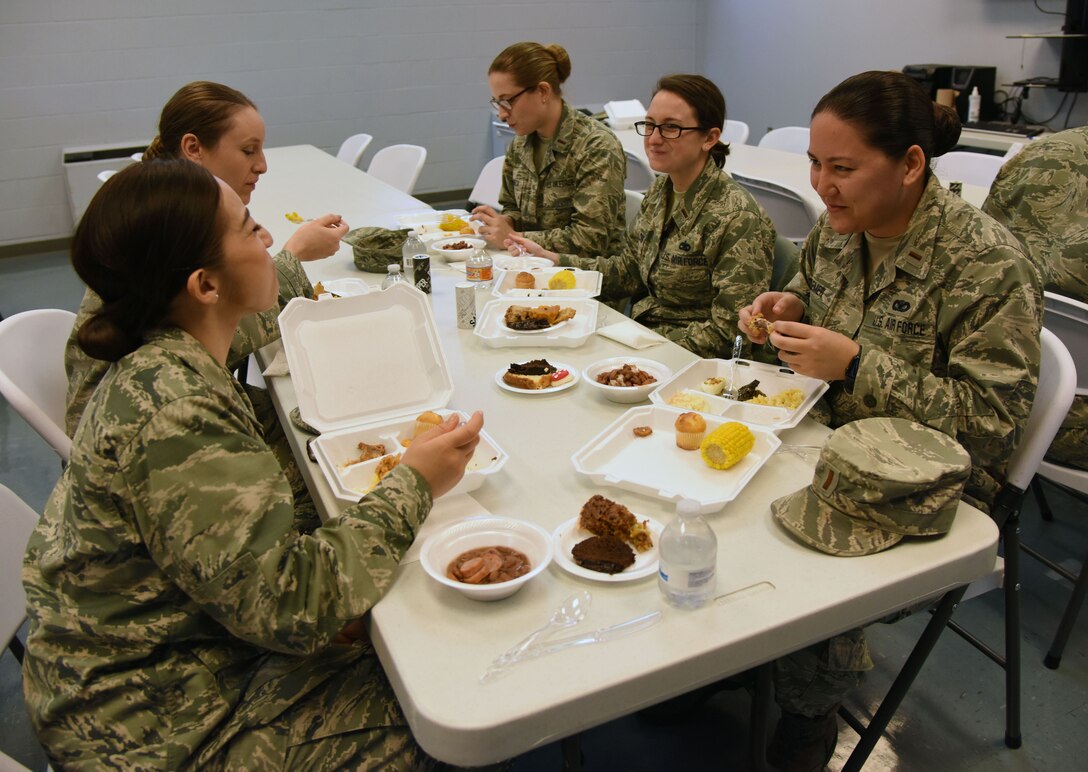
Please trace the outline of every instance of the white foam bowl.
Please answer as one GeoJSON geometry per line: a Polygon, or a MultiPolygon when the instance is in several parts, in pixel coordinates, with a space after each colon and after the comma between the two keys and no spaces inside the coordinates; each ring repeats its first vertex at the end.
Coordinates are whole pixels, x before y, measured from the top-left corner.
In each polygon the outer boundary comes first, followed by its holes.
{"type": "Polygon", "coordinates": [[[455,523],[429,537],[421,549],[420,561],[425,571],[434,581],[451,588],[474,600],[485,601],[497,600],[511,596],[545,569],[552,560],[552,536],[544,529],[528,522],[505,518],[474,518],[455,523]],[[453,560],[466,551],[487,546],[504,546],[520,551],[528,557],[532,568],[529,572],[512,580],[496,584],[476,585],[468,584],[451,579],[446,574],[446,569],[453,560]]]}
{"type": "Polygon", "coordinates": [[[430,245],[430,249],[449,261],[467,260],[476,250],[485,248],[486,242],[482,239],[465,236],[454,236],[436,240],[430,245]],[[471,246],[465,249],[451,249],[447,246],[459,242],[465,242],[471,246]]]}
{"type": "Polygon", "coordinates": [[[673,370],[660,363],[652,360],[635,357],[613,357],[594,362],[583,370],[583,379],[591,388],[599,390],[608,400],[619,403],[630,404],[647,400],[651,392],[673,375],[673,370]],[[597,381],[597,375],[607,371],[620,368],[625,364],[631,364],[641,370],[654,376],[656,381],[640,386],[621,387],[602,384],[597,381]]]}

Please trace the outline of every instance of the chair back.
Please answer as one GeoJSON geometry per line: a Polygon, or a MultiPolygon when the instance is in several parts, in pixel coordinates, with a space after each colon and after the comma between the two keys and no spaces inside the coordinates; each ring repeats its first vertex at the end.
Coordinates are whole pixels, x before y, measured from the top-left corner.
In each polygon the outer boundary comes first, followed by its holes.
{"type": "Polygon", "coordinates": [[[626,227],[628,230],[632,229],[640,211],[644,198],[644,194],[633,190],[625,189],[625,217],[626,227]]]}
{"type": "Polygon", "coordinates": [[[807,154],[809,143],[809,128],[792,126],[773,129],[765,134],[758,143],[758,147],[769,148],[794,153],[807,154]]]}
{"type": "Polygon", "coordinates": [[[722,133],[721,140],[726,143],[746,144],[750,133],[750,129],[747,123],[735,120],[727,119],[722,133]]]}
{"type": "Polygon", "coordinates": [[[21,577],[23,557],[30,536],[38,521],[38,514],[16,494],[0,483],[0,524],[5,532],[5,537],[0,542],[0,652],[7,647],[26,617],[24,592],[21,577]]]}
{"type": "Polygon", "coordinates": [[[1072,357],[1057,335],[1044,327],[1041,332],[1041,355],[1039,380],[1030,415],[1020,443],[1010,458],[1007,473],[1007,485],[1013,486],[1021,492],[1026,491],[1042,460],[1066,415],[1073,400],[1076,383],[1076,369],[1072,357]]]}
{"type": "Polygon", "coordinates": [[[353,166],[358,167],[365,151],[373,139],[372,135],[364,133],[360,133],[348,137],[341,145],[336,155],[337,159],[353,166]]]}
{"type": "Polygon", "coordinates": [[[102,183],[106,182],[109,178],[116,174],[118,170],[110,169],[99,171],[99,173],[96,176],[98,180],[102,183]]]}
{"type": "Polygon", "coordinates": [[[795,243],[781,234],[776,234],[771,282],[771,291],[782,291],[799,270],[799,258],[800,250],[795,243]]]}
{"type": "Polygon", "coordinates": [[[411,194],[423,168],[427,153],[424,147],[408,144],[398,144],[383,148],[375,153],[367,170],[369,174],[406,193],[411,194]]]}
{"type": "Polygon", "coordinates": [[[643,193],[649,188],[656,178],[656,174],[645,159],[629,151],[625,151],[627,166],[626,178],[624,185],[625,189],[643,193]]]}
{"type": "Polygon", "coordinates": [[[1024,143],[1020,142],[1011,144],[1002,158],[1006,161],[1020,152],[1024,147],[1024,143]]]}
{"type": "Polygon", "coordinates": [[[802,243],[815,224],[820,214],[804,196],[791,187],[779,182],[742,175],[734,172],[731,177],[747,190],[766,212],[772,221],[778,234],[796,243],[802,243]]]}
{"type": "Polygon", "coordinates": [[[943,181],[959,181],[989,189],[995,177],[1005,161],[1004,157],[966,151],[952,151],[933,159],[932,163],[934,172],[943,181]]]}
{"type": "Polygon", "coordinates": [[[12,406],[46,441],[65,463],[70,455],[71,441],[64,431],[64,423],[68,380],[64,366],[64,350],[75,320],[75,313],[60,309],[39,309],[19,313],[0,321],[0,392],[12,406]]]}
{"type": "Polygon", "coordinates": [[[1056,335],[1063,343],[1072,357],[1074,363],[1082,363],[1077,369],[1076,395],[1088,395],[1088,304],[1056,293],[1045,292],[1044,327],[1056,335]]]}
{"type": "Polygon", "coordinates": [[[498,156],[487,162],[480,173],[469,197],[469,202],[473,204],[481,204],[490,206],[497,211],[501,209],[499,199],[502,183],[502,173],[505,156],[498,156]]]}

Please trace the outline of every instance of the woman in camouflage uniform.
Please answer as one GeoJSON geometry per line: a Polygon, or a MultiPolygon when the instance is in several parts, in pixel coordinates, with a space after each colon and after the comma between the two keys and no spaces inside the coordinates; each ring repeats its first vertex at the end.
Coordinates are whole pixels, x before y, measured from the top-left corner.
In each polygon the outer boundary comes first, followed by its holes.
{"type": "MultiPolygon", "coordinates": [[[[803,245],[799,273],[784,291],[761,294],[741,312],[741,326],[757,344],[769,336],[748,326],[756,312],[774,323],[769,338],[785,363],[798,372],[831,382],[827,397],[832,427],[875,415],[913,419],[956,438],[972,456],[972,472],[963,498],[988,511],[1004,478],[1006,466],[1029,416],[1039,371],[1041,292],[1037,273],[1009,231],[960,198],[947,192],[930,172],[930,160],[954,146],[961,127],[953,110],[935,105],[915,81],[897,72],[868,72],[847,79],[822,98],[813,111],[810,136],[811,182],[828,208],[803,245]]],[[[872,667],[860,629],[786,657],[776,663],[777,698],[784,711],[770,754],[784,765],[805,757],[809,768],[820,768],[835,746],[835,709],[862,669],[872,667]],[[808,744],[810,756],[798,750],[808,744]]]]}
{"type": "Polygon", "coordinates": [[[556,43],[546,46],[533,42],[519,42],[508,47],[493,60],[488,75],[492,107],[517,135],[506,151],[500,195],[501,215],[487,205],[474,208],[473,218],[481,222],[480,233],[492,247],[501,248],[510,234],[521,234],[557,251],[585,254],[612,253],[618,249],[624,228],[626,160],[620,142],[612,130],[567,105],[561,95],[561,85],[570,76],[571,64],[566,51],[556,43]]]}
{"type": "Polygon", "coordinates": [[[416,769],[432,765],[415,744],[359,620],[390,586],[395,569],[436,497],[456,484],[479,438],[480,414],[464,426],[444,424],[405,453],[401,464],[358,504],[307,536],[294,529],[292,491],[260,431],[247,396],[225,366],[231,339],[242,317],[275,305],[278,277],[255,224],[235,191],[195,164],[174,160],[133,164],[107,181],[88,207],[73,241],[73,265],[104,303],[79,329],[79,342],[89,355],[114,363],[92,397],[74,438],[71,459],[29,544],[23,570],[30,624],[24,668],[25,699],[42,742],[56,768],[201,769],[233,768],[416,769]]]}
{"type": "Polygon", "coordinates": [[[600,257],[584,257],[553,249],[516,235],[509,240],[535,255],[547,257],[558,264],[603,272],[603,298],[633,297],[632,317],[702,357],[729,356],[741,305],[770,287],[775,233],[772,223],[753,198],[722,169],[729,148],[719,141],[725,118],[725,100],[717,86],[703,76],[680,74],[663,77],[656,85],[646,120],[634,125],[643,137],[650,166],[661,174],[647,192],[634,226],[626,233],[622,250],[600,257]]]}

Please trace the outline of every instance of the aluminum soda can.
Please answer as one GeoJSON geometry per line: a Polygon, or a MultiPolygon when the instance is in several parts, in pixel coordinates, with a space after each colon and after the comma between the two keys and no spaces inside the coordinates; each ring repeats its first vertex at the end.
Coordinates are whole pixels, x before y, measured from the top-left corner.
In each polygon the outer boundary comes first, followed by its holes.
{"type": "Polygon", "coordinates": [[[963,188],[963,183],[960,181],[949,181],[948,188],[950,192],[958,196],[962,196],[963,188]]]}
{"type": "Polygon", "coordinates": [[[416,288],[425,293],[430,294],[432,290],[431,280],[430,259],[429,255],[415,255],[413,259],[413,277],[416,288]]]}
{"type": "Polygon", "coordinates": [[[463,282],[455,285],[455,297],[457,324],[458,329],[474,329],[476,322],[476,284],[471,282],[463,282]]]}

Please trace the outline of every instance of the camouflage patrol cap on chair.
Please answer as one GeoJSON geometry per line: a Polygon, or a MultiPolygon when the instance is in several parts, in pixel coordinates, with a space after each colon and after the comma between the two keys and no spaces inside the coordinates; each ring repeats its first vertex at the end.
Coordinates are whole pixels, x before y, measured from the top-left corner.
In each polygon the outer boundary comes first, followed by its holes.
{"type": "Polygon", "coordinates": [[[395,263],[400,264],[402,260],[402,247],[409,231],[405,229],[392,230],[376,227],[363,227],[352,230],[343,237],[342,241],[352,246],[355,266],[361,271],[386,274],[388,265],[395,263]]]}
{"type": "Polygon", "coordinates": [[[868,418],[844,425],[832,434],[821,452],[811,486],[772,502],[771,508],[775,520],[805,544],[834,555],[857,556],[874,553],[895,545],[906,535],[921,536],[944,534],[949,530],[972,466],[969,454],[950,436],[909,420],[897,418],[868,418]]]}

